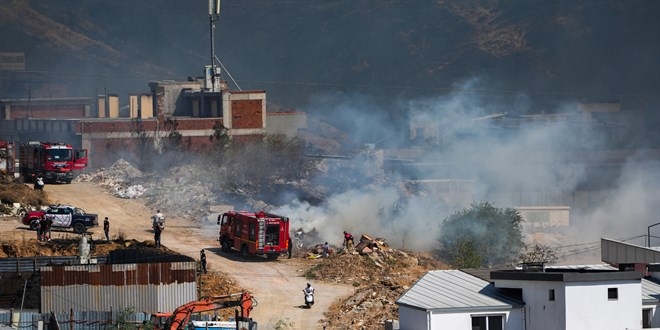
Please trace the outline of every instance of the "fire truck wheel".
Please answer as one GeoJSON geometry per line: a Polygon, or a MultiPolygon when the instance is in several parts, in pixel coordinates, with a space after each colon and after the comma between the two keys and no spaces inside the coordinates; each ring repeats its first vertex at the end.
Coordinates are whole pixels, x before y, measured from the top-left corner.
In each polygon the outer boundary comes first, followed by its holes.
{"type": "Polygon", "coordinates": [[[72,180],[70,179],[66,179],[65,182],[67,184],[71,184],[72,180]]]}
{"type": "Polygon", "coordinates": [[[31,230],[37,230],[38,224],[37,220],[32,220],[31,222],[30,220],[29,226],[31,230]]]}
{"type": "Polygon", "coordinates": [[[221,242],[221,246],[222,252],[230,252],[229,242],[228,242],[226,238],[222,238],[221,242]]]}
{"type": "Polygon", "coordinates": [[[248,255],[248,250],[247,245],[244,244],[242,247],[241,251],[243,259],[247,259],[248,255]]]}
{"type": "Polygon", "coordinates": [[[73,228],[75,233],[80,234],[84,233],[86,230],[86,228],[84,224],[80,222],[78,222],[74,224],[73,228]]]}

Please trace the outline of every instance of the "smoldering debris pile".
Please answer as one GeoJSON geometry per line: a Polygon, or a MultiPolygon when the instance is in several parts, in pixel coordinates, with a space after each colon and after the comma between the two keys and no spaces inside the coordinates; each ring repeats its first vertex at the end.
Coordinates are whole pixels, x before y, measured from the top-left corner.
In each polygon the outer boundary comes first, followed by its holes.
{"type": "Polygon", "coordinates": [[[193,165],[186,165],[173,168],[162,177],[152,178],[150,189],[142,196],[148,200],[147,204],[165,210],[170,213],[175,212],[179,215],[188,218],[197,219],[201,219],[208,214],[212,205],[223,204],[212,190],[213,181],[203,179],[208,178],[193,165]]]}
{"type": "Polygon", "coordinates": [[[147,200],[145,204],[156,209],[160,209],[169,214],[194,219],[201,219],[208,215],[212,205],[225,204],[212,189],[215,182],[205,179],[209,178],[194,165],[186,165],[172,168],[167,172],[160,174],[144,173],[125,160],[119,159],[109,168],[103,168],[92,174],[80,174],[76,180],[94,182],[100,185],[109,193],[117,197],[129,199],[136,198],[143,198],[147,200]]]}
{"type": "Polygon", "coordinates": [[[318,260],[318,264],[308,270],[305,276],[314,279],[350,285],[356,288],[355,294],[340,302],[334,304],[324,320],[325,324],[334,329],[368,329],[383,328],[386,320],[398,319],[398,311],[395,301],[425,273],[430,270],[448,268],[439,263],[430,256],[423,253],[401,251],[388,246],[384,238],[373,238],[368,234],[362,234],[354,248],[346,248],[338,246],[331,246],[331,252],[328,258],[322,258],[319,254],[319,244],[310,244],[307,249],[301,252],[302,257],[318,260]]]}
{"type": "Polygon", "coordinates": [[[119,159],[108,169],[103,168],[91,175],[86,174],[82,174],[77,177],[76,181],[89,181],[98,183],[110,193],[117,197],[121,198],[130,199],[139,197],[146,192],[146,188],[142,184],[136,183],[142,180],[144,176],[142,172],[123,159],[119,159]]]}

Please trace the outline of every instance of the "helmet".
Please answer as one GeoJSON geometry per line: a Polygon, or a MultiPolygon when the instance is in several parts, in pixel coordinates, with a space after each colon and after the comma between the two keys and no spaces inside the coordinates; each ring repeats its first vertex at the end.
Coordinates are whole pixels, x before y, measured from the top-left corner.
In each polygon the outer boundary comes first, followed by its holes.
{"type": "Polygon", "coordinates": [[[204,249],[203,249],[199,252],[204,252],[204,249]]]}
{"type": "Polygon", "coordinates": [[[310,287],[312,285],[309,283],[307,283],[307,287],[310,287]]]}

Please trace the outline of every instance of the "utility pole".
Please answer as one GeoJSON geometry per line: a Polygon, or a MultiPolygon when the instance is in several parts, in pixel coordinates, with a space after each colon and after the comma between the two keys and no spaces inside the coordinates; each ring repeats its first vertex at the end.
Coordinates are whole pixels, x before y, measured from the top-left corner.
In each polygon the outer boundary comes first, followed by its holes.
{"type": "Polygon", "coordinates": [[[216,76],[215,53],[215,43],[214,38],[215,22],[218,18],[220,13],[220,0],[209,0],[209,16],[210,24],[211,58],[211,71],[210,75],[211,83],[211,92],[217,92],[219,88],[217,87],[216,76]]]}

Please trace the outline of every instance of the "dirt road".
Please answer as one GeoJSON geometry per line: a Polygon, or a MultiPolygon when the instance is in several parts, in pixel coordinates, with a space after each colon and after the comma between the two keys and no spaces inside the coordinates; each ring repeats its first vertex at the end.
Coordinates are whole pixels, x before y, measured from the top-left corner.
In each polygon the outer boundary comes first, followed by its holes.
{"type": "MultiPolygon", "coordinates": [[[[258,302],[251,315],[259,324],[259,329],[320,329],[324,326],[319,322],[332,302],[353,293],[351,286],[313,282],[317,295],[316,303],[312,309],[301,308],[303,301],[302,290],[308,281],[302,276],[304,269],[300,260],[284,258],[274,262],[259,258],[251,258],[244,262],[237,254],[221,254],[216,238],[218,225],[194,223],[180,218],[173,218],[166,213],[166,229],[161,237],[163,245],[182,254],[198,259],[200,249],[205,249],[207,253],[208,267],[212,270],[218,270],[226,273],[235,278],[239,285],[253,294],[258,302]]],[[[91,182],[75,182],[71,184],[48,185],[46,189],[52,202],[78,206],[91,213],[98,213],[101,220],[108,215],[111,225],[110,235],[115,236],[122,232],[126,239],[153,240],[153,235],[150,229],[150,216],[154,211],[146,207],[141,199],[120,199],[102,191],[101,187],[91,182]]],[[[0,221],[0,231],[13,230],[21,233],[13,236],[17,238],[25,234],[25,230],[16,228],[21,224],[0,221]]],[[[95,228],[93,237],[98,238],[102,236],[102,228],[95,228]]]]}

